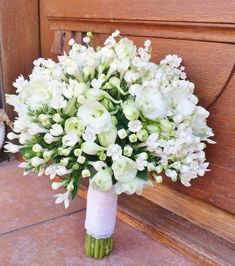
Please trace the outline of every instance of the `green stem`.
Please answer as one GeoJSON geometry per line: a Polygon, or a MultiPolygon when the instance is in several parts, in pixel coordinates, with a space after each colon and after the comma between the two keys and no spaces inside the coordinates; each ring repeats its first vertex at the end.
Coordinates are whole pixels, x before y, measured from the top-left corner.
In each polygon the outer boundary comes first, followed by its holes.
{"type": "Polygon", "coordinates": [[[85,247],[85,251],[87,256],[90,257],[97,259],[102,259],[102,258],[110,253],[113,247],[113,236],[110,237],[105,239],[97,239],[88,234],[86,234],[85,247]]]}

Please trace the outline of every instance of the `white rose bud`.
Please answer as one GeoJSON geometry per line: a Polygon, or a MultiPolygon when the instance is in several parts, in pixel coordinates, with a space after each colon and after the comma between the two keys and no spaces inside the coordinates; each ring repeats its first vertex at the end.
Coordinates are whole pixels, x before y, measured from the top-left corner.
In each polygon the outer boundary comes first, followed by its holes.
{"type": "Polygon", "coordinates": [[[73,191],[74,189],[73,181],[72,181],[68,184],[67,189],[69,191],[73,191]]]}
{"type": "Polygon", "coordinates": [[[117,129],[114,127],[112,127],[112,129],[110,131],[99,134],[98,137],[99,141],[102,146],[107,147],[111,144],[114,144],[116,140],[117,134],[117,129]]]}
{"type": "Polygon", "coordinates": [[[147,167],[148,171],[152,172],[153,171],[155,170],[155,167],[153,163],[148,163],[147,167]]]}
{"type": "Polygon", "coordinates": [[[126,104],[128,105],[124,105],[123,110],[123,112],[125,116],[128,120],[137,120],[139,117],[139,112],[135,105],[133,104],[126,104]]]}
{"type": "Polygon", "coordinates": [[[159,125],[162,131],[167,133],[171,131],[172,131],[173,127],[172,128],[172,123],[170,122],[166,119],[162,119],[159,121],[159,125]]]}
{"type": "Polygon", "coordinates": [[[71,151],[71,150],[70,146],[69,148],[64,148],[60,147],[58,148],[58,152],[60,155],[67,156],[68,156],[71,151]]]}

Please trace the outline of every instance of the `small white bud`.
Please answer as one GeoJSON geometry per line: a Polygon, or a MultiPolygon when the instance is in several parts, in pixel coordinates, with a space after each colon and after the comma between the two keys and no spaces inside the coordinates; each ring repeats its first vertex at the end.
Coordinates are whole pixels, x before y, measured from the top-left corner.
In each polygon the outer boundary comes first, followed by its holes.
{"type": "Polygon", "coordinates": [[[84,177],[89,177],[91,174],[89,170],[88,169],[84,169],[81,174],[82,174],[82,177],[86,178],[84,177]]]}
{"type": "Polygon", "coordinates": [[[85,162],[86,158],[83,156],[79,156],[77,160],[78,163],[83,164],[85,162]]]}

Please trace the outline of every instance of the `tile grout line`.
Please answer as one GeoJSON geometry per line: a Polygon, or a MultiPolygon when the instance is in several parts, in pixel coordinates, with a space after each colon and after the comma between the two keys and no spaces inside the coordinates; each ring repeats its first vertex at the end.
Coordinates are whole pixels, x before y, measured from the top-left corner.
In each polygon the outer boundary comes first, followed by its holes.
{"type": "Polygon", "coordinates": [[[32,224],[18,228],[17,228],[13,230],[1,233],[0,232],[0,237],[3,237],[7,235],[12,235],[10,234],[15,233],[20,231],[24,231],[26,229],[42,224],[52,221],[68,216],[84,211],[87,208],[83,208],[83,209],[68,213],[58,216],[50,218],[46,220],[45,220],[32,224]]]}

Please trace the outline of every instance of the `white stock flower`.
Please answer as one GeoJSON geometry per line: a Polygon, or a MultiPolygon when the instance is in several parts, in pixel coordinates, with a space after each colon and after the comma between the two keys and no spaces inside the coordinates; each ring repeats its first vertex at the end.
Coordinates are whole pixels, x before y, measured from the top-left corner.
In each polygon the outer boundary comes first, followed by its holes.
{"type": "Polygon", "coordinates": [[[107,156],[112,157],[113,160],[117,160],[119,157],[120,159],[120,157],[122,153],[122,148],[117,144],[110,144],[108,147],[107,152],[107,156]]]}
{"type": "Polygon", "coordinates": [[[96,101],[88,100],[78,109],[77,116],[83,123],[84,125],[89,127],[93,129],[96,134],[100,134],[100,133],[109,131],[112,127],[112,119],[110,114],[105,108],[105,107],[98,102],[96,101]]]}
{"type": "Polygon", "coordinates": [[[134,121],[130,121],[128,124],[128,127],[130,131],[135,133],[140,131],[142,127],[142,123],[138,120],[132,120],[134,121]]]}
{"type": "Polygon", "coordinates": [[[77,161],[78,163],[83,164],[85,163],[86,159],[84,156],[78,156],[77,161]]]}

